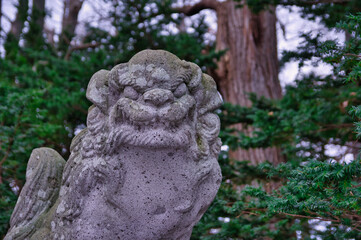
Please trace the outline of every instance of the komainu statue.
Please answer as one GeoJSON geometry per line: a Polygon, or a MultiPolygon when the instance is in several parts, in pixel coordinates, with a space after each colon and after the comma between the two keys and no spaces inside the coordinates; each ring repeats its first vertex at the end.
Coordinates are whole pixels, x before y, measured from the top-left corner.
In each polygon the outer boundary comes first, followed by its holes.
{"type": "Polygon", "coordinates": [[[71,155],[66,163],[58,153],[48,148],[40,148],[33,151],[29,161],[26,176],[26,182],[11,218],[11,228],[4,239],[62,239],[102,239],[106,240],[189,239],[194,226],[200,219],[214,198],[221,183],[221,174],[217,159],[222,141],[218,138],[220,123],[218,116],[212,112],[221,105],[221,99],[217,91],[215,82],[195,64],[181,60],[171,53],[160,50],[146,50],[137,54],[127,63],[117,65],[111,71],[101,70],[93,75],[88,86],[86,96],[94,104],[89,109],[87,120],[87,127],[74,138],[70,147],[71,155]]]}

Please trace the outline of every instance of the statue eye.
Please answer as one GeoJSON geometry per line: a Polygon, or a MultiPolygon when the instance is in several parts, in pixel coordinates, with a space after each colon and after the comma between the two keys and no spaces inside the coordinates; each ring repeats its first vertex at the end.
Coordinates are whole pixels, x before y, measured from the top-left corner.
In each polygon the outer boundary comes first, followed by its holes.
{"type": "Polygon", "coordinates": [[[178,98],[186,94],[187,92],[187,86],[183,83],[179,85],[174,92],[174,96],[178,98]]]}
{"type": "Polygon", "coordinates": [[[130,86],[126,86],[124,89],[124,93],[123,91],[124,97],[129,98],[133,100],[139,99],[138,98],[139,94],[138,93],[134,88],[130,86]]]}

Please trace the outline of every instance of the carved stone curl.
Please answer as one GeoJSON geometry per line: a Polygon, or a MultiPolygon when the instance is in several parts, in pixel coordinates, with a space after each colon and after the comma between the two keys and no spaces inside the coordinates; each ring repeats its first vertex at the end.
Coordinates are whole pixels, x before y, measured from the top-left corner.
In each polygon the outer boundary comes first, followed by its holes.
{"type": "Polygon", "coordinates": [[[59,154],[48,148],[35,149],[29,161],[27,172],[27,181],[21,193],[11,220],[11,227],[5,239],[145,239],[189,239],[194,226],[200,219],[216,195],[221,182],[221,174],[217,159],[220,150],[221,142],[218,137],[220,126],[219,118],[214,112],[222,103],[212,77],[202,73],[200,68],[195,64],[182,61],[172,54],[161,50],[145,50],[135,55],[128,63],[117,65],[110,71],[101,70],[93,75],[87,88],[87,97],[94,105],[88,110],[87,127],[74,138],[71,145],[71,155],[66,164],[59,154]]]}

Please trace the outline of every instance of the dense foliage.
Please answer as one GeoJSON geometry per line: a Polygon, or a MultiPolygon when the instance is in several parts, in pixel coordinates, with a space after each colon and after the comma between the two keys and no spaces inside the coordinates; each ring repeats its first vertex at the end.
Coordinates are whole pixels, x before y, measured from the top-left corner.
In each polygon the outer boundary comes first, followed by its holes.
{"type": "MultiPolygon", "coordinates": [[[[222,151],[219,159],[223,175],[223,184],[214,202],[193,232],[192,239],[311,239],[317,236],[326,239],[360,239],[361,223],[360,157],[346,163],[345,158],[346,153],[356,156],[360,145],[357,137],[361,136],[361,94],[360,85],[361,14],[346,15],[361,8],[359,1],[351,1],[345,5],[330,4],[304,5],[302,0],[288,1],[268,1],[250,0],[246,2],[255,12],[259,11],[269,4],[294,5],[302,6],[303,17],[313,19],[318,15],[328,28],[336,26],[336,22],[342,20],[337,27],[350,32],[350,40],[345,44],[334,40],[324,41],[311,33],[303,35],[304,41],[295,52],[284,52],[281,61],[300,60],[300,68],[305,61],[328,63],[333,67],[333,74],[320,77],[315,72],[301,77],[292,85],[286,87],[283,98],[279,100],[270,100],[248,93],[253,107],[246,108],[225,103],[219,113],[222,123],[221,136],[223,143],[231,149],[279,146],[287,158],[287,162],[276,166],[268,162],[253,167],[249,162],[229,159],[227,151],[222,151]],[[248,124],[256,129],[251,137],[232,127],[238,123],[248,124]],[[263,187],[268,182],[278,183],[279,188],[273,192],[266,192],[263,187]],[[332,155],[326,150],[331,147],[343,149],[341,154],[332,155]]],[[[18,194],[25,181],[26,163],[33,148],[44,146],[54,148],[66,158],[69,154],[70,141],[79,130],[84,127],[89,102],[85,98],[85,90],[92,73],[102,68],[109,69],[119,63],[128,61],[135,53],[147,48],[167,50],[186,60],[196,62],[204,71],[216,67],[216,61],[223,52],[215,52],[213,42],[205,44],[205,37],[208,28],[202,15],[186,29],[182,28],[183,15],[173,13],[172,1],[155,1],[135,0],[124,1],[108,0],[109,8],[106,17],[110,19],[114,34],[110,34],[103,29],[95,27],[89,23],[82,41],[93,45],[86,49],[52,45],[38,35],[22,34],[23,45],[7,43],[5,57],[0,58],[0,237],[6,233],[10,216],[18,194]]],[[[31,16],[26,18],[30,26],[35,27],[34,20],[31,16]]]]}
{"type": "Polygon", "coordinates": [[[46,52],[35,52],[30,49],[24,49],[23,55],[11,60],[5,59],[0,59],[0,100],[1,104],[0,111],[0,132],[1,150],[0,173],[1,192],[0,199],[1,223],[0,228],[2,233],[6,230],[10,215],[14,206],[16,197],[14,191],[18,192],[24,184],[26,165],[28,159],[33,148],[43,146],[52,147],[65,156],[69,155],[68,148],[76,127],[84,124],[89,103],[84,98],[86,85],[91,75],[88,69],[97,70],[78,60],[70,62],[64,61],[53,56],[46,52]]]}

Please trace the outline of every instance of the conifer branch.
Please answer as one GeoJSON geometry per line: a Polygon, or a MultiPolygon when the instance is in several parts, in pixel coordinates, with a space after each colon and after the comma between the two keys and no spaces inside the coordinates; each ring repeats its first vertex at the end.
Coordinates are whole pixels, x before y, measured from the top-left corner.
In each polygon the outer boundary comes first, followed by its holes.
{"type": "Polygon", "coordinates": [[[350,53],[343,54],[346,56],[351,56],[361,58],[361,55],[354,54],[350,53]]]}

